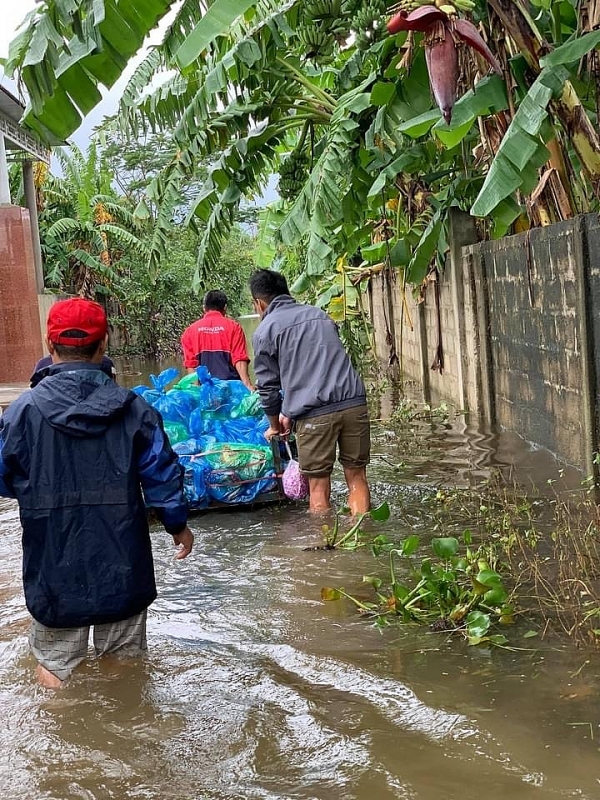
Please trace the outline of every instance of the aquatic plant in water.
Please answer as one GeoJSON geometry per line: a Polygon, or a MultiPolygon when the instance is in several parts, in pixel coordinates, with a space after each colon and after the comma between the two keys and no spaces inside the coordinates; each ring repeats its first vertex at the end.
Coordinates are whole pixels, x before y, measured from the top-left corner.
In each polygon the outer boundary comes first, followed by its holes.
{"type": "Polygon", "coordinates": [[[466,529],[462,535],[462,542],[453,536],[432,538],[428,546],[431,553],[420,559],[416,556],[421,547],[420,537],[411,535],[399,542],[391,542],[385,534],[374,538],[370,546],[375,557],[386,556],[388,574],[383,578],[372,575],[363,576],[363,582],[371,586],[375,594],[375,601],[365,601],[351,595],[340,588],[322,588],[321,595],[323,600],[335,600],[345,597],[351,600],[363,614],[373,617],[378,626],[387,626],[393,620],[430,625],[432,630],[463,634],[471,645],[483,643],[505,645],[508,641],[504,634],[492,632],[495,624],[508,625],[514,621],[514,610],[500,574],[494,547],[486,544],[472,549],[472,533],[466,529]]]}
{"type": "MultiPolygon", "coordinates": [[[[342,512],[336,512],[333,526],[323,525],[322,530],[325,537],[325,544],[306,548],[305,551],[331,550],[341,549],[353,550],[366,545],[370,538],[362,531],[362,524],[367,517],[375,521],[383,522],[390,518],[390,508],[388,503],[384,502],[383,504],[360,515],[355,519],[348,531],[342,532],[341,527],[342,512]]],[[[349,509],[342,510],[349,511],[349,509]]]]}

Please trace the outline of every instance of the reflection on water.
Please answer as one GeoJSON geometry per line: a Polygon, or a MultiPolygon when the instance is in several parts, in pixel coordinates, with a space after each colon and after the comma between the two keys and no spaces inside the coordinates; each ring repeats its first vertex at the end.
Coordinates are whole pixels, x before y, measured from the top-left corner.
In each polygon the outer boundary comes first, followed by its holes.
{"type": "MultiPolygon", "coordinates": [[[[197,548],[189,560],[174,562],[171,538],[157,528],[154,539],[159,596],[149,615],[149,654],[143,661],[90,660],[57,695],[36,687],[26,642],[28,621],[21,592],[18,518],[14,502],[0,500],[0,777],[4,797],[13,800],[127,800],[187,800],[236,798],[351,800],[480,800],[600,797],[598,668],[590,655],[537,645],[538,649],[508,651],[473,648],[421,629],[392,627],[380,633],[343,603],[321,603],[320,588],[326,584],[356,590],[373,564],[369,553],[307,552],[303,548],[321,542],[320,524],[299,507],[209,513],[192,519],[197,548]]],[[[551,458],[516,438],[479,430],[460,422],[406,425],[400,438],[380,424],[375,438],[372,477],[376,502],[392,496],[392,505],[408,507],[434,486],[471,483],[486,476],[492,466],[519,464],[517,479],[542,485],[558,471],[551,458]]],[[[402,535],[398,514],[380,530],[402,535]]],[[[341,500],[343,486],[337,475],[334,493],[341,500]]],[[[564,479],[576,485],[581,477],[572,473],[564,479]]]]}

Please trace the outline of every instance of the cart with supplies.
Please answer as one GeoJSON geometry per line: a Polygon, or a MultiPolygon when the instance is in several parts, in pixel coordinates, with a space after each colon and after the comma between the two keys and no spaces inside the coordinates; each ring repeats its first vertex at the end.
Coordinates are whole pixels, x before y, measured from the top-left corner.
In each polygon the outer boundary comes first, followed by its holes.
{"type": "Polygon", "coordinates": [[[191,511],[237,506],[254,506],[280,502],[286,499],[281,478],[293,455],[288,445],[275,436],[268,443],[264,436],[269,426],[257,393],[252,393],[239,381],[223,381],[213,378],[205,367],[201,367],[179,379],[179,370],[172,368],[151,376],[152,386],[136,386],[133,391],[143,396],[162,416],[165,431],[184,468],[184,489],[191,511]]]}

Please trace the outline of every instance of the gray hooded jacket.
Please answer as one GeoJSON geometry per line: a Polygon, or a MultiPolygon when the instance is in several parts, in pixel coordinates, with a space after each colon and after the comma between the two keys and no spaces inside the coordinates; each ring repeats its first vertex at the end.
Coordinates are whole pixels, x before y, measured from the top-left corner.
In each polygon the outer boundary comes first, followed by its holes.
{"type": "Polygon", "coordinates": [[[335,324],[325,312],[313,306],[297,303],[290,295],[279,295],[270,303],[253,337],[254,367],[258,391],[266,414],[275,417],[281,412],[292,419],[322,415],[367,403],[364,384],[352,365],[339,337],[335,324]]]}

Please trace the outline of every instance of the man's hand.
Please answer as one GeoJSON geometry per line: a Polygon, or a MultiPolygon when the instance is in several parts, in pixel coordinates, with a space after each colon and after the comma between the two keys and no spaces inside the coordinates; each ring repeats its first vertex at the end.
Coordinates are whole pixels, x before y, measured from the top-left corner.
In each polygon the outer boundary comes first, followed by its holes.
{"type": "Polygon", "coordinates": [[[175,557],[177,560],[186,558],[191,552],[194,541],[194,535],[187,525],[184,530],[178,534],[173,535],[174,544],[180,547],[175,557]]]}
{"type": "Polygon", "coordinates": [[[276,428],[272,426],[270,426],[267,430],[264,435],[266,440],[270,441],[273,436],[280,435],[280,431],[278,427],[276,428]]]}
{"type": "Polygon", "coordinates": [[[283,439],[287,439],[291,433],[292,421],[290,418],[280,414],[279,419],[280,435],[283,439]]]}

